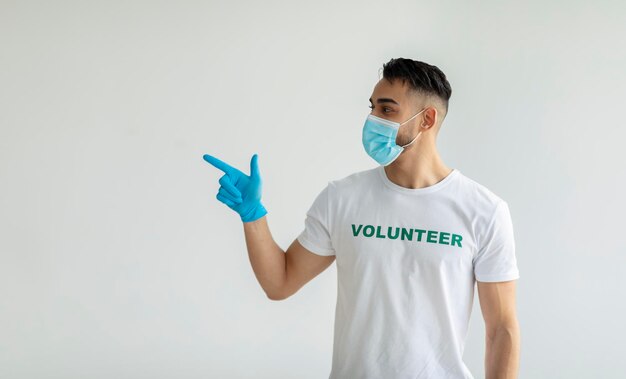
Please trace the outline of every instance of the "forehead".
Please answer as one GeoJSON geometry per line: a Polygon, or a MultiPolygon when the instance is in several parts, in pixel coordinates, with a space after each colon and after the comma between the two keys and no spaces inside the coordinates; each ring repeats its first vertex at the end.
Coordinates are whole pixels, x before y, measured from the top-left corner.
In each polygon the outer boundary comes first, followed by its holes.
{"type": "Polygon", "coordinates": [[[372,92],[371,97],[373,103],[376,104],[378,99],[383,98],[389,98],[394,100],[401,105],[405,105],[409,102],[408,93],[409,88],[407,84],[402,82],[402,80],[398,79],[393,80],[393,83],[390,83],[386,78],[381,78],[375,86],[372,92]]]}

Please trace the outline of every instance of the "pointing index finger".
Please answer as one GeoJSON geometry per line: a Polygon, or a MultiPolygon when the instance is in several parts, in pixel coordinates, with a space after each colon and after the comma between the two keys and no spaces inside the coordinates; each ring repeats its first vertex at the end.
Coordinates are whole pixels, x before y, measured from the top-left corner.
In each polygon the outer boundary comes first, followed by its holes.
{"type": "Polygon", "coordinates": [[[211,164],[215,167],[221,170],[225,173],[228,173],[234,170],[234,168],[228,164],[224,162],[219,159],[208,154],[205,154],[203,157],[205,161],[206,161],[211,164]]]}

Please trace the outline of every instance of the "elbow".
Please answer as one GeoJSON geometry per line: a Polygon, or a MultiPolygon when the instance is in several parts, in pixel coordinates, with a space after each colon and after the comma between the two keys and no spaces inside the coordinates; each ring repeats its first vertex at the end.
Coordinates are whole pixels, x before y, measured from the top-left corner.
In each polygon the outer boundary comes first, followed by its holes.
{"type": "Polygon", "coordinates": [[[266,295],[268,299],[275,301],[278,301],[287,299],[290,296],[285,296],[284,294],[276,292],[272,292],[266,291],[266,295]]]}
{"type": "Polygon", "coordinates": [[[277,301],[284,300],[288,297],[279,296],[269,295],[268,293],[267,298],[274,301],[277,301]]]}
{"type": "Polygon", "coordinates": [[[486,328],[486,332],[488,340],[493,341],[497,336],[502,335],[511,336],[519,334],[519,325],[516,319],[513,321],[509,322],[495,326],[486,328]]]}

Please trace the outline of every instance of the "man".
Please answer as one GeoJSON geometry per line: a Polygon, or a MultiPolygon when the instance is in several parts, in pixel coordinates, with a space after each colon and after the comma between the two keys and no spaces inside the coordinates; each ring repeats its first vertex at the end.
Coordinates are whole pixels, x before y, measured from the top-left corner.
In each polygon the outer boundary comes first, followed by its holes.
{"type": "Polygon", "coordinates": [[[486,379],[517,378],[520,336],[515,306],[515,280],[519,278],[512,223],[507,202],[457,169],[446,167],[436,149],[436,138],[447,113],[451,87],[440,68],[418,61],[398,57],[383,65],[383,77],[375,86],[370,99],[372,109],[363,126],[362,141],[365,151],[380,165],[328,183],[315,199],[306,216],[304,229],[285,252],[273,241],[265,216],[268,212],[261,203],[261,181],[256,154],[252,156],[250,176],[209,155],[203,158],[224,172],[217,198],[239,213],[243,222],[247,247],[255,275],[270,299],[281,300],[292,295],[336,260],[338,285],[331,378],[474,378],[462,360],[476,281],[486,330],[486,379]]]}

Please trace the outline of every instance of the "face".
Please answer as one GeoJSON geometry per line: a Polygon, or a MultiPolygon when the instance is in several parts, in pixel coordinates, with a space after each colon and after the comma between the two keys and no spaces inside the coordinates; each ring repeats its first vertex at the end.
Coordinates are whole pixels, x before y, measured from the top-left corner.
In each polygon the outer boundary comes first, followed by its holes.
{"type": "MultiPolygon", "coordinates": [[[[405,122],[421,110],[423,109],[415,98],[409,95],[408,91],[409,87],[400,80],[396,80],[392,83],[383,78],[376,85],[371,96],[370,101],[371,114],[381,118],[400,123],[405,122]]],[[[410,142],[419,131],[419,126],[423,124],[425,113],[429,111],[426,110],[406,123],[400,126],[396,140],[397,145],[404,145],[410,142]]]]}

